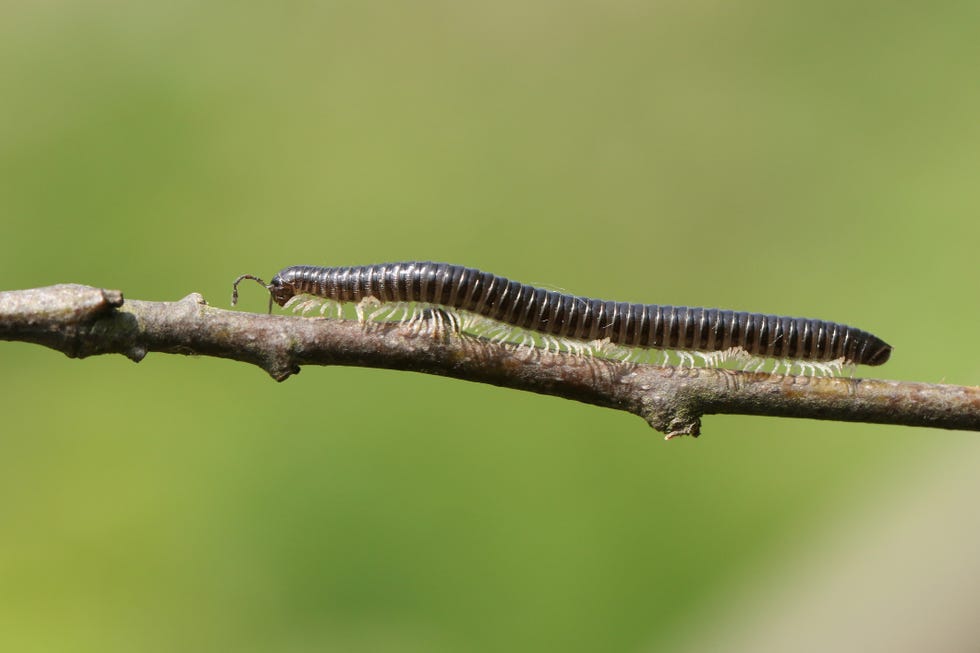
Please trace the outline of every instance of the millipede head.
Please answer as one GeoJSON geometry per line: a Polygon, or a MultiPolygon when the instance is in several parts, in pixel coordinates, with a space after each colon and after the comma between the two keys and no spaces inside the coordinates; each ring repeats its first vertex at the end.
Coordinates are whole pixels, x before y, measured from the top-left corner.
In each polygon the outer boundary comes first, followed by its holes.
{"type": "Polygon", "coordinates": [[[296,293],[293,283],[284,278],[281,273],[277,273],[273,278],[267,288],[270,292],[270,313],[271,311],[271,301],[275,301],[279,306],[284,306],[296,293]]]}

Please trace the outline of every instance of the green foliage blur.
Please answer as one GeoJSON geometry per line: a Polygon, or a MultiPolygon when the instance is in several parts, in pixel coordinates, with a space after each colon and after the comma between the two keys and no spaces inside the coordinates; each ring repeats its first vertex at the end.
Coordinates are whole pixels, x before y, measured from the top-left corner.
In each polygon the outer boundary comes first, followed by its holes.
{"type": "MultiPolygon", "coordinates": [[[[194,291],[227,308],[231,281],[242,272],[267,277],[290,264],[342,265],[416,259],[463,263],[522,280],[609,299],[722,307],[833,319],[871,330],[895,346],[891,363],[857,373],[913,380],[977,384],[980,104],[976,2],[908,6],[885,3],[539,2],[85,2],[13,2],[0,4],[0,289],[74,282],[122,289],[130,299],[175,300],[194,291]]],[[[77,360],[22,342],[0,344],[0,651],[659,651],[688,631],[711,627],[706,602],[791,551],[882,474],[970,434],[827,422],[720,416],[705,418],[703,437],[666,443],[635,416],[561,400],[417,374],[313,366],[279,385],[256,368],[224,360],[150,354],[139,366],[119,356],[77,360]]],[[[266,294],[244,285],[242,310],[265,311],[266,294]]]]}

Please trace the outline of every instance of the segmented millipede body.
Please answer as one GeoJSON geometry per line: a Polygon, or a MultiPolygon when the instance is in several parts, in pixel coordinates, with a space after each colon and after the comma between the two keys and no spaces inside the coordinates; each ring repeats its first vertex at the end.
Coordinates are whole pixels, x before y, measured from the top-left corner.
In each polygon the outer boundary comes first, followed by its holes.
{"type": "MultiPolygon", "coordinates": [[[[427,262],[402,262],[348,267],[291,266],[280,271],[267,286],[273,301],[284,306],[293,296],[306,294],[341,302],[356,302],[372,297],[381,302],[415,302],[439,305],[472,313],[515,327],[559,338],[587,341],[608,339],[612,344],[630,347],[719,353],[736,347],[755,357],[822,362],[841,360],[849,364],[880,365],[888,360],[892,348],[879,338],[863,330],[829,321],[706,308],[618,302],[587,298],[539,288],[479,270],[454,264],[427,262]]],[[[266,284],[252,275],[242,275],[247,278],[266,284]]]]}

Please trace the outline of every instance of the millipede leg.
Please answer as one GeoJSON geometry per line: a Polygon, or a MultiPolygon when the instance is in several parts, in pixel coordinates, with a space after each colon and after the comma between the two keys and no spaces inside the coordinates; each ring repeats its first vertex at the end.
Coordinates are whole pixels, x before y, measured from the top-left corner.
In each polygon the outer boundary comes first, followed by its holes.
{"type": "Polygon", "coordinates": [[[355,305],[355,311],[358,323],[365,327],[368,320],[372,318],[366,318],[365,311],[369,309],[376,310],[381,306],[381,302],[373,296],[363,297],[363,299],[355,305]]]}

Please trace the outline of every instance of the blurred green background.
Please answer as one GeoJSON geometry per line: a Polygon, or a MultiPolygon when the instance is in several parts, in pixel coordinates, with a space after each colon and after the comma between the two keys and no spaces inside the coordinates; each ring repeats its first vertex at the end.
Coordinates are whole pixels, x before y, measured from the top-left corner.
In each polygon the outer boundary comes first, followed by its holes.
{"type": "MultiPolygon", "coordinates": [[[[735,308],[833,319],[873,331],[896,347],[887,367],[857,373],[931,382],[978,384],[980,111],[978,4],[636,2],[417,2],[151,3],[54,1],[0,3],[0,287],[7,290],[71,281],[122,289],[132,299],[175,300],[193,291],[226,308],[232,279],[245,272],[267,277],[290,264],[346,265],[418,258],[463,263],[522,280],[611,299],[735,308]]],[[[311,367],[280,385],[255,368],[223,360],[150,354],[139,366],[117,355],[77,361],[35,346],[2,342],[0,353],[0,649],[7,651],[661,651],[712,625],[707,607],[790,561],[870,493],[885,496],[919,465],[976,439],[973,434],[857,424],[724,416],[706,417],[703,437],[665,443],[637,417],[561,400],[428,376],[375,370],[311,367]]],[[[264,311],[266,295],[247,285],[242,309],[264,311]]]]}

